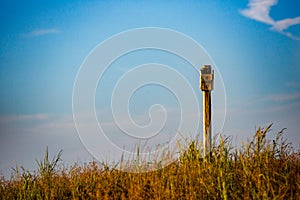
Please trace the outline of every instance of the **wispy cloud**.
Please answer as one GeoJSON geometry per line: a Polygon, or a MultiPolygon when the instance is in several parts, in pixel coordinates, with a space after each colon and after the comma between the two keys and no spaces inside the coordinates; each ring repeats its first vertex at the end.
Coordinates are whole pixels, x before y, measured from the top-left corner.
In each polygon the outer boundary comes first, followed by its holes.
{"type": "Polygon", "coordinates": [[[8,123],[17,121],[21,121],[36,120],[45,120],[49,119],[49,115],[47,114],[30,114],[26,115],[1,115],[0,118],[0,124],[1,122],[6,123],[8,123]]]}
{"type": "Polygon", "coordinates": [[[296,100],[300,100],[300,93],[293,93],[289,94],[275,94],[264,97],[262,100],[268,101],[279,102],[284,102],[296,100]]]}
{"type": "Polygon", "coordinates": [[[300,24],[300,16],[293,18],[288,18],[276,21],[270,16],[270,11],[271,7],[277,4],[278,0],[249,0],[247,9],[240,10],[240,13],[244,16],[251,19],[270,25],[271,25],[270,29],[274,31],[278,32],[291,38],[295,40],[299,40],[300,42],[300,37],[295,36],[291,33],[286,31],[289,27],[294,26],[300,24]]]}
{"type": "Polygon", "coordinates": [[[298,88],[296,89],[300,88],[300,83],[298,82],[288,82],[285,84],[287,87],[296,88],[298,88]]]}
{"type": "Polygon", "coordinates": [[[24,34],[23,35],[23,36],[28,37],[34,37],[46,35],[51,34],[56,34],[60,33],[60,30],[56,29],[52,28],[54,29],[36,29],[28,33],[24,34]]]}

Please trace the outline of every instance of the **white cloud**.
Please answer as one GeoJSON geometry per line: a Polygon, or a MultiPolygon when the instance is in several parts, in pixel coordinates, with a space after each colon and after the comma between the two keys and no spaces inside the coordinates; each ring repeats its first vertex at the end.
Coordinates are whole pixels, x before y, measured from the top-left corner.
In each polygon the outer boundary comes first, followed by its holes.
{"type": "Polygon", "coordinates": [[[240,11],[241,14],[246,17],[272,26],[271,27],[270,29],[278,32],[291,38],[295,40],[300,40],[300,37],[294,36],[292,33],[284,31],[290,27],[293,26],[300,24],[300,16],[293,18],[288,18],[276,21],[270,16],[270,10],[272,6],[276,5],[278,1],[276,0],[249,0],[248,7],[247,9],[241,10],[240,11]]]}
{"type": "Polygon", "coordinates": [[[257,21],[272,25],[276,22],[269,16],[271,6],[273,6],[277,4],[277,0],[249,0],[248,7],[248,9],[245,9],[240,11],[242,15],[251,19],[257,20],[257,21]]]}
{"type": "Polygon", "coordinates": [[[300,24],[300,16],[299,16],[295,18],[289,18],[277,21],[276,22],[273,26],[272,28],[276,29],[274,30],[282,31],[290,27],[291,26],[295,25],[300,24]]]}
{"type": "Polygon", "coordinates": [[[24,34],[24,36],[29,37],[34,37],[50,34],[58,34],[60,31],[57,29],[36,29],[28,33],[24,34]]]}

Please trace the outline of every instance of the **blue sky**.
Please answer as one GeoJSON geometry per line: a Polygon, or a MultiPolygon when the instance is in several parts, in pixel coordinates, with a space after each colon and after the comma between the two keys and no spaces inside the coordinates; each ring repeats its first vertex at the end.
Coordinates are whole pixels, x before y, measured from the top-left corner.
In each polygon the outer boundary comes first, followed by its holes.
{"type": "MultiPolygon", "coordinates": [[[[158,27],[176,30],[192,38],[204,47],[217,65],[224,82],[227,100],[227,114],[222,133],[233,136],[236,141],[250,137],[256,127],[274,123],[274,132],[286,127],[286,138],[296,146],[300,144],[299,124],[300,114],[300,11],[300,3],[296,0],[254,0],[234,1],[205,1],[48,1],[0,1],[0,20],[1,25],[0,40],[0,153],[0,167],[4,174],[8,173],[15,160],[20,164],[32,169],[35,165],[34,159],[41,158],[47,145],[52,153],[64,148],[64,161],[69,162],[90,160],[90,156],[80,141],[72,118],[72,91],[77,72],[85,58],[96,45],[111,36],[130,29],[148,27],[158,27]]],[[[156,96],[149,96],[146,101],[132,108],[133,117],[140,117],[156,100],[169,103],[169,108],[177,104],[169,95],[165,95],[161,88],[151,87],[147,89],[161,95],[159,100],[156,96]]],[[[155,52],[149,52],[151,56],[157,62],[169,56],[155,52]]],[[[148,92],[135,93],[138,99],[142,100],[148,92]]],[[[100,103],[97,107],[105,112],[108,108],[100,103]]],[[[146,57],[143,61],[152,62],[146,57]]],[[[188,75],[191,79],[196,78],[188,75]]]]}

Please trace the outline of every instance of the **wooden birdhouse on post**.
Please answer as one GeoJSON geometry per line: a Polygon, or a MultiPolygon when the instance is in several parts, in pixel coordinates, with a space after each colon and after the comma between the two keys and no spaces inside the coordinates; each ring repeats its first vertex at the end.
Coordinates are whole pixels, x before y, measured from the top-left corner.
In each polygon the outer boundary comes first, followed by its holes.
{"type": "Polygon", "coordinates": [[[200,70],[200,88],[203,92],[203,138],[204,152],[204,156],[211,152],[211,144],[212,136],[211,132],[212,128],[211,119],[211,91],[213,90],[214,72],[211,67],[210,65],[203,65],[201,69],[200,70]]]}

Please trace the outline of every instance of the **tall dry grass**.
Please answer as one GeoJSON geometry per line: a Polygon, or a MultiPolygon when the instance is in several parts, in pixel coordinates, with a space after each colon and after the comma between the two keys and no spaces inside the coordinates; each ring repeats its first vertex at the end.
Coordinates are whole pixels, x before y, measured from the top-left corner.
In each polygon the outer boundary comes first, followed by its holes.
{"type": "Polygon", "coordinates": [[[210,155],[202,158],[202,146],[195,140],[190,142],[186,150],[180,152],[179,161],[161,169],[145,173],[127,173],[100,163],[93,161],[82,166],[76,165],[66,168],[60,161],[61,152],[50,161],[47,150],[44,160],[38,162],[38,171],[30,172],[21,167],[14,168],[13,175],[10,180],[1,179],[0,195],[2,199],[300,199],[300,151],[294,152],[292,145],[283,140],[283,131],[279,132],[272,140],[267,140],[266,136],[269,132],[271,125],[263,129],[258,129],[254,136],[252,141],[243,144],[241,148],[232,148],[230,137],[224,138],[219,135],[218,142],[214,145],[210,155]]]}

